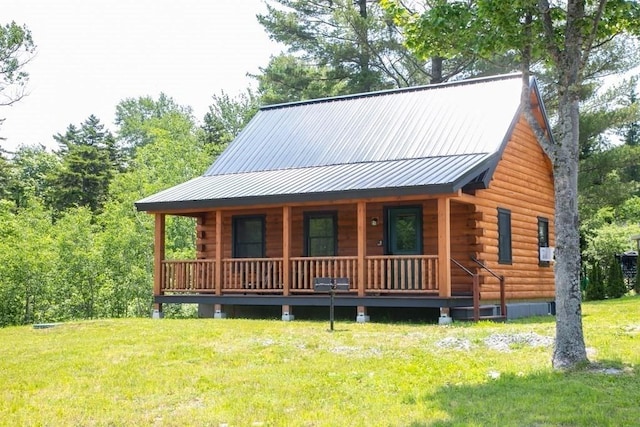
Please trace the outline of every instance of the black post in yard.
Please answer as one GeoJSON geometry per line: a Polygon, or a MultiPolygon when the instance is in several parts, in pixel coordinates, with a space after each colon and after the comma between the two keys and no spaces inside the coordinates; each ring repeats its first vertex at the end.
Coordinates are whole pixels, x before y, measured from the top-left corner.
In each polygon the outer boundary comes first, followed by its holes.
{"type": "Polygon", "coordinates": [[[335,292],[333,288],[330,292],[330,331],[334,331],[334,296],[335,292]]]}
{"type": "Polygon", "coordinates": [[[330,296],[330,331],[334,331],[334,299],[336,291],[349,291],[349,282],[348,278],[338,278],[322,277],[318,277],[314,279],[314,290],[317,292],[328,292],[330,296]]]}

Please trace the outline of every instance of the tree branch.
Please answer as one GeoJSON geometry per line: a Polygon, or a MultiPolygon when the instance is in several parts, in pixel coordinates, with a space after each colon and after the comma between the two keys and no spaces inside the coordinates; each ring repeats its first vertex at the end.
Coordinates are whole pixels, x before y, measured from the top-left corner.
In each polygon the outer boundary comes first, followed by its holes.
{"type": "Polygon", "coordinates": [[[549,2],[548,0],[538,0],[538,7],[541,15],[544,32],[544,36],[548,50],[551,55],[556,63],[559,64],[560,60],[561,53],[559,48],[555,43],[555,37],[549,2]]]}
{"type": "Polygon", "coordinates": [[[599,0],[598,7],[596,13],[593,19],[591,30],[587,38],[584,43],[582,56],[580,60],[580,70],[583,70],[586,65],[590,53],[593,45],[596,39],[597,34],[597,30],[601,21],[604,10],[606,6],[607,0],[599,0]]]}

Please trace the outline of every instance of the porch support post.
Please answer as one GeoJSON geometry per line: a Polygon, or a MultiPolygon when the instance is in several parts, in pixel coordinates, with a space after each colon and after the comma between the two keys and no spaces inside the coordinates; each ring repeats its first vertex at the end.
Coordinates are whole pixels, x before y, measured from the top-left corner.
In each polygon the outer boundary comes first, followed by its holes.
{"type": "MultiPolygon", "coordinates": [[[[215,295],[221,295],[223,286],[223,239],[222,235],[223,223],[223,210],[217,210],[215,214],[215,276],[214,281],[215,295]]],[[[223,312],[223,308],[221,304],[214,304],[214,318],[225,318],[226,314],[223,312]]]]}
{"type": "Polygon", "coordinates": [[[440,297],[451,297],[451,244],[450,221],[450,198],[443,197],[438,199],[437,214],[438,220],[438,284],[440,297]]]}
{"type": "MultiPolygon", "coordinates": [[[[283,229],[283,233],[282,237],[283,241],[282,247],[283,251],[282,255],[283,261],[282,269],[283,268],[282,276],[283,280],[283,296],[287,296],[290,294],[291,276],[290,258],[291,246],[291,206],[283,206],[282,211],[283,229]]],[[[290,305],[282,305],[282,321],[290,321],[294,319],[290,305]]]]}
{"type": "MultiPolygon", "coordinates": [[[[366,265],[366,258],[367,235],[366,236],[367,227],[366,214],[367,210],[365,201],[358,201],[357,206],[357,248],[358,252],[357,263],[357,275],[358,297],[365,297],[366,265]]],[[[359,323],[363,323],[367,321],[366,308],[365,306],[358,306],[356,320],[359,323]]]]}
{"type": "MultiPolygon", "coordinates": [[[[165,258],[165,214],[157,213],[155,216],[154,241],[154,296],[159,296],[163,294],[162,287],[164,279],[162,262],[165,258]]],[[[158,303],[154,303],[153,318],[162,318],[162,304],[158,303]]]]}
{"type": "Polygon", "coordinates": [[[215,291],[215,295],[222,295],[223,279],[223,240],[222,235],[223,217],[221,209],[216,211],[215,228],[215,285],[214,283],[215,291]]]}
{"type": "MultiPolygon", "coordinates": [[[[446,197],[442,197],[438,199],[437,213],[438,221],[438,278],[439,296],[445,298],[451,296],[451,255],[450,210],[450,198],[446,197]]],[[[440,311],[439,324],[442,325],[450,324],[452,321],[450,314],[450,308],[441,306],[440,311]]]]}

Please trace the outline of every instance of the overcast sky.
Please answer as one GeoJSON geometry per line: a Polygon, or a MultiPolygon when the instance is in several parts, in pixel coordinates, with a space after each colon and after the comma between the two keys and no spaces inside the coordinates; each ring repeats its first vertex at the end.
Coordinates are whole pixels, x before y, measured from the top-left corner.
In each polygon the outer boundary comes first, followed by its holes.
{"type": "Polygon", "coordinates": [[[32,145],[41,143],[51,148],[56,147],[51,135],[64,132],[69,124],[79,124],[93,113],[110,129],[115,132],[113,122],[115,107],[122,99],[150,95],[156,98],[161,91],[174,98],[179,104],[191,106],[197,119],[201,120],[212,101],[211,97],[223,90],[233,96],[256,83],[246,73],[258,73],[258,68],[266,66],[270,56],[279,52],[280,48],[270,41],[254,16],[266,9],[261,0],[3,0],[0,9],[0,23],[4,25],[12,21],[29,26],[37,47],[37,55],[26,68],[30,75],[29,96],[10,107],[0,107],[0,117],[7,118],[0,130],[0,136],[8,139],[0,142],[3,149],[12,150],[21,144],[32,145]]]}

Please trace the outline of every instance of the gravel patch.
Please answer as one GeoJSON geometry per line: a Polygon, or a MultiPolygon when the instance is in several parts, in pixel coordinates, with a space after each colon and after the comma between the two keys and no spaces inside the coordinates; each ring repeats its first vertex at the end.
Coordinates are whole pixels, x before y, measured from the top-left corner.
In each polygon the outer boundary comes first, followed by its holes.
{"type": "Polygon", "coordinates": [[[484,340],[484,344],[491,349],[499,351],[507,352],[511,351],[511,345],[524,345],[534,347],[549,347],[553,345],[554,341],[553,337],[544,336],[534,333],[519,333],[515,334],[493,334],[484,340]]]}
{"type": "Polygon", "coordinates": [[[469,351],[471,348],[471,342],[467,339],[452,337],[446,337],[436,342],[436,347],[444,349],[449,349],[465,351],[469,351]]]}

